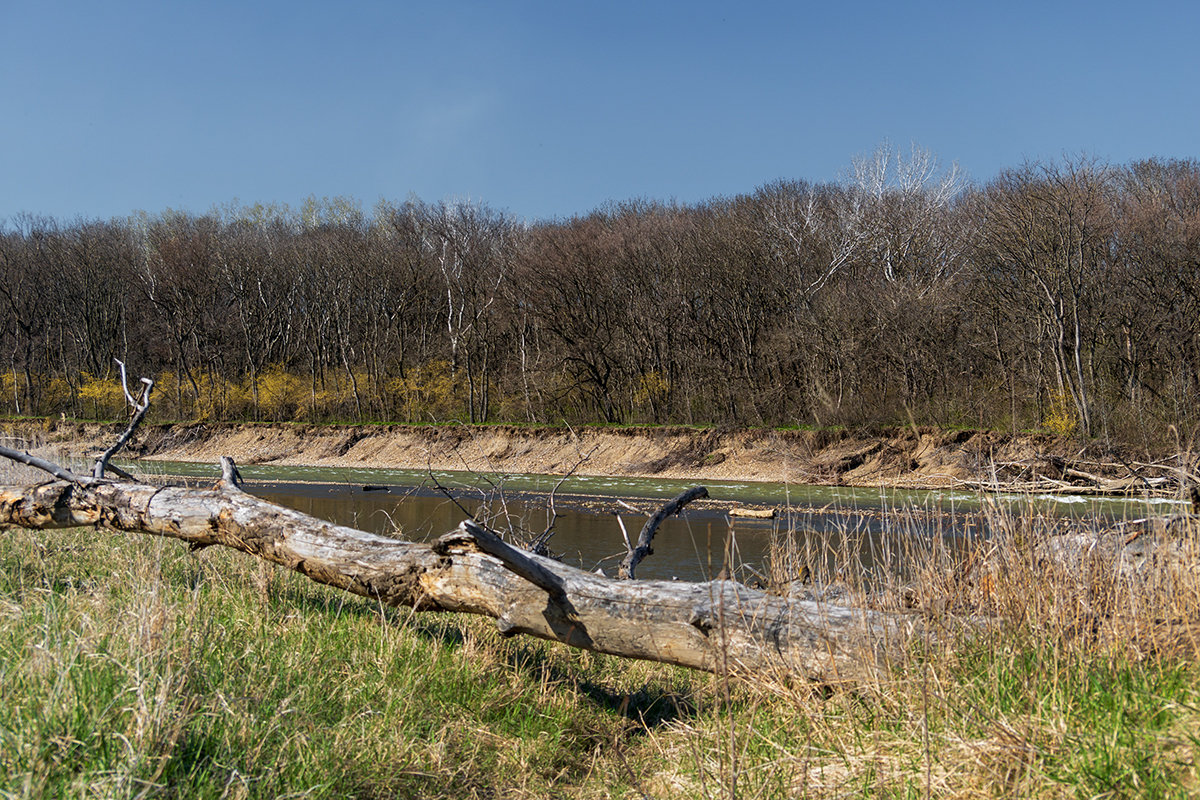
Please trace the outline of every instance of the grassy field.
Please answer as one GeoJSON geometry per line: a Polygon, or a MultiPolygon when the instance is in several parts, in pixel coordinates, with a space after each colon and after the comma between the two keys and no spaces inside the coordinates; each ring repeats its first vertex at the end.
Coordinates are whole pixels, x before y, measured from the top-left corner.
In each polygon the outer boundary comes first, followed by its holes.
{"type": "Polygon", "coordinates": [[[1188,797],[1200,792],[1200,668],[1195,664],[1192,620],[1200,620],[1200,583],[1187,568],[1138,588],[1094,570],[1046,569],[1030,558],[1030,543],[1060,524],[1018,517],[1001,526],[985,565],[970,570],[931,549],[905,589],[907,601],[937,635],[917,638],[872,678],[845,685],[732,679],[586,653],[525,638],[501,639],[488,620],[380,607],[237,554],[209,549],[194,555],[177,542],[100,531],[0,532],[0,796],[85,798],[523,797],[1188,797]]]}

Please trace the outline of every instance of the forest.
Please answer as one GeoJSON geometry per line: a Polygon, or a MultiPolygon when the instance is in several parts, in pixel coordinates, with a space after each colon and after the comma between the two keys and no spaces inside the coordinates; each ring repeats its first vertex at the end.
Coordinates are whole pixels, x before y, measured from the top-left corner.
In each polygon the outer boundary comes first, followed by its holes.
{"type": "Polygon", "coordinates": [[[982,183],[971,183],[924,151],[883,146],[830,184],[781,179],[743,195],[690,204],[637,200],[608,204],[584,216],[529,222],[477,202],[380,201],[367,212],[353,198],[309,199],[300,207],[231,204],[204,214],[168,211],[102,221],[17,216],[0,226],[0,413],[110,419],[126,414],[115,361],[157,381],[152,414],[160,419],[800,426],[926,425],[1035,430],[1140,443],[1195,435],[1200,414],[1200,161],[1156,158],[1119,166],[1086,156],[1023,164],[982,183]]]}

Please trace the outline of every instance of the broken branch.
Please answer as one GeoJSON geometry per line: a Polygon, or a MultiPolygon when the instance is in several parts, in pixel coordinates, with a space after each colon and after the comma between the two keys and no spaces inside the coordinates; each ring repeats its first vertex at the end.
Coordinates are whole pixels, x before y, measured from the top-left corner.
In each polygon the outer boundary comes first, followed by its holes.
{"type": "Polygon", "coordinates": [[[19,451],[0,445],[0,455],[13,461],[44,471],[58,479],[74,483],[80,483],[87,480],[58,465],[33,455],[25,451],[19,451]]]}
{"type": "Polygon", "coordinates": [[[118,359],[114,359],[120,368],[122,389],[129,404],[133,407],[135,412],[127,428],[114,444],[107,449],[96,461],[93,467],[92,476],[97,479],[103,479],[110,460],[130,439],[143,420],[150,406],[150,395],[154,385],[154,381],[146,377],[141,378],[143,388],[139,399],[135,399],[128,388],[125,364],[118,359]]]}
{"type": "Polygon", "coordinates": [[[619,567],[618,578],[623,579],[632,579],[637,565],[648,555],[653,553],[651,544],[659,526],[669,517],[679,512],[688,504],[694,500],[709,497],[706,488],[697,486],[687,490],[661,507],[645,524],[639,535],[637,546],[629,550],[619,567]]]}

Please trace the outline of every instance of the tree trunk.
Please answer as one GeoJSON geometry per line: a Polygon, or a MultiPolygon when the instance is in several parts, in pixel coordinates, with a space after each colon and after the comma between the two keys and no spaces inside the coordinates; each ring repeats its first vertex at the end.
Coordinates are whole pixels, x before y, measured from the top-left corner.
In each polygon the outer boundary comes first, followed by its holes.
{"type": "Polygon", "coordinates": [[[470,520],[431,545],[392,539],[333,524],[263,501],[238,489],[232,461],[226,459],[226,479],[210,490],[79,479],[28,486],[0,486],[0,523],[38,529],[92,526],[181,539],[196,549],[219,544],[298,571],[313,580],[392,605],[423,611],[451,611],[493,616],[505,635],[522,633],[604,653],[712,671],[803,677],[825,681],[854,679],[875,666],[892,646],[902,646],[917,619],[857,608],[771,596],[729,580],[700,583],[612,580],[512,547],[470,520]]]}

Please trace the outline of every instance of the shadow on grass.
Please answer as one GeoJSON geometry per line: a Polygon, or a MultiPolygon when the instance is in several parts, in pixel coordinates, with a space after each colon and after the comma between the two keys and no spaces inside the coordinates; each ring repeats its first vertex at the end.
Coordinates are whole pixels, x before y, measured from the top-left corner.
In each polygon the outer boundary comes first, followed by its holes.
{"type": "MultiPolygon", "coordinates": [[[[636,730],[647,732],[676,721],[683,721],[694,717],[700,712],[691,689],[677,687],[671,684],[644,684],[631,693],[606,684],[603,679],[580,674],[581,669],[564,662],[563,654],[554,651],[568,646],[529,640],[504,641],[497,638],[493,645],[498,659],[511,670],[533,681],[543,681],[572,688],[598,708],[618,715],[633,723],[636,730]]],[[[464,628],[465,620],[456,615],[415,613],[406,608],[383,606],[361,597],[297,585],[284,585],[273,589],[273,602],[285,609],[349,617],[403,627],[433,645],[455,651],[466,643],[468,635],[464,628]]]]}
{"type": "Polygon", "coordinates": [[[578,675],[573,669],[566,668],[543,649],[510,642],[504,649],[504,661],[513,670],[538,677],[544,677],[553,683],[571,686],[599,708],[619,715],[638,725],[633,732],[644,733],[670,723],[694,717],[699,711],[690,696],[691,692],[674,689],[670,686],[644,684],[632,692],[618,690],[592,678],[578,675]]]}

